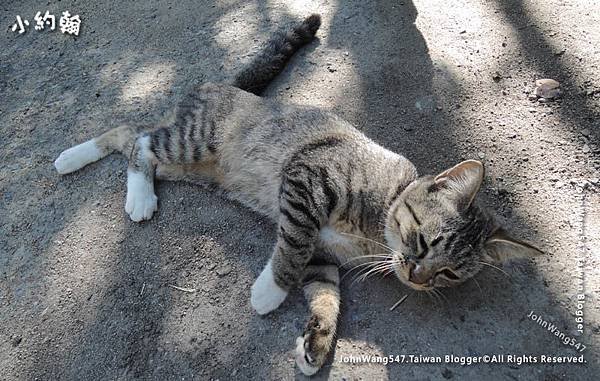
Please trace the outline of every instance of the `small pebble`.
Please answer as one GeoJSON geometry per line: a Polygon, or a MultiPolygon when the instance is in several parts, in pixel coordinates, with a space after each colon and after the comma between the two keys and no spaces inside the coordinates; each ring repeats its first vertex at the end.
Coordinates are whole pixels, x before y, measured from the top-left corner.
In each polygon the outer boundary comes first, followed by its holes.
{"type": "Polygon", "coordinates": [[[536,87],[533,93],[540,98],[553,99],[559,96],[561,92],[560,88],[560,84],[558,81],[551,79],[541,79],[536,81],[536,87]]]}
{"type": "Polygon", "coordinates": [[[16,336],[12,339],[12,343],[11,343],[13,347],[17,347],[21,342],[22,341],[22,337],[18,336],[16,336]]]}
{"type": "Polygon", "coordinates": [[[229,266],[224,266],[224,267],[217,269],[217,274],[221,277],[222,277],[228,274],[232,271],[232,268],[229,266]]]}

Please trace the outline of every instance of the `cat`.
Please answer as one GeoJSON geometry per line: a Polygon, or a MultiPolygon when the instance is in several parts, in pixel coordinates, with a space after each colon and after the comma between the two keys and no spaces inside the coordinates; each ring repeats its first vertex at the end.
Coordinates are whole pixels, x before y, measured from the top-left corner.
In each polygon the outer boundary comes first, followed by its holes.
{"type": "Polygon", "coordinates": [[[138,127],[123,125],[61,153],[54,164],[59,173],[68,174],[117,150],[129,157],[125,210],[133,221],[149,220],[157,209],[157,198],[154,192],[154,178],[172,180],[207,180],[219,184],[229,196],[277,223],[277,240],[271,257],[251,288],[250,304],[261,315],[277,309],[293,286],[302,285],[309,304],[311,316],[303,333],[296,341],[296,364],[305,375],[315,374],[325,362],[334,340],[340,306],[339,267],[371,266],[370,271],[394,273],[401,282],[416,290],[455,286],[474,276],[484,265],[542,253],[534,246],[511,237],[475,199],[485,175],[480,161],[467,160],[434,176],[419,176],[415,166],[406,158],[375,143],[349,123],[332,113],[315,108],[277,103],[259,96],[267,85],[283,68],[295,51],[312,41],[320,25],[320,16],[311,15],[288,32],[276,34],[257,57],[228,84],[207,83],[197,87],[181,101],[172,118],[154,126],[138,127]]]}

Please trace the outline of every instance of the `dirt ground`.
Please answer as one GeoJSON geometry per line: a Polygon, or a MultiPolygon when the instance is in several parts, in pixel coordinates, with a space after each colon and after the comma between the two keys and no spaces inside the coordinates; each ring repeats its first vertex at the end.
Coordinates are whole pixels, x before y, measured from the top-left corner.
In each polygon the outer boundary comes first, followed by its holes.
{"type": "Polygon", "coordinates": [[[281,101],[320,106],[337,112],[379,143],[410,158],[422,173],[436,173],[466,158],[479,158],[488,169],[481,198],[514,233],[539,245],[547,255],[503,267],[505,273],[489,268],[461,287],[446,290],[439,300],[411,291],[392,278],[353,283],[348,275],[342,285],[343,303],[337,343],[328,365],[313,379],[358,380],[595,380],[600,372],[600,258],[600,44],[600,3],[587,1],[395,0],[244,1],[22,1],[2,1],[0,19],[5,30],[0,42],[0,380],[259,379],[304,379],[293,363],[293,346],[308,317],[303,295],[295,291],[276,312],[261,318],[249,306],[249,288],[269,257],[275,236],[271,223],[210,190],[183,183],[158,183],[159,211],[148,223],[132,223],[124,211],[126,159],[115,155],[62,178],[51,164],[61,151],[126,121],[150,122],[175,105],[185,91],[197,82],[225,80],[241,67],[273,31],[312,11],[324,17],[318,40],[299,53],[266,94],[281,101]],[[531,311],[586,346],[584,365],[546,364],[352,364],[341,361],[346,356],[374,355],[477,356],[498,354],[571,356],[582,354],[527,317],[531,311]],[[58,17],[67,10],[82,17],[80,37],[35,28],[34,13],[47,9],[58,17]],[[537,78],[554,78],[562,84],[563,98],[555,102],[541,103],[527,99],[537,78]],[[584,334],[577,332],[577,301],[582,276],[585,285],[584,334]],[[23,35],[9,31],[18,14],[30,21],[23,35]],[[409,299],[391,313],[388,308],[406,293],[409,299]],[[192,293],[173,289],[171,285],[197,290],[192,293]]]}

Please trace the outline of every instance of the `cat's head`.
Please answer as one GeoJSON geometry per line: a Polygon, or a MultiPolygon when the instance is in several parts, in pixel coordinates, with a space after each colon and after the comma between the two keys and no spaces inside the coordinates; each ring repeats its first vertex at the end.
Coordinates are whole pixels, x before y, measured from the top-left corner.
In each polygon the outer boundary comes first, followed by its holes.
{"type": "Polygon", "coordinates": [[[500,263],[512,258],[533,256],[542,252],[531,245],[511,237],[482,209],[473,202],[483,180],[484,172],[483,166],[479,161],[467,160],[435,176],[427,176],[419,178],[410,184],[392,204],[388,212],[385,229],[385,237],[389,246],[393,249],[394,271],[402,282],[417,290],[425,290],[437,287],[445,287],[457,285],[474,276],[486,264],[500,263]]]}

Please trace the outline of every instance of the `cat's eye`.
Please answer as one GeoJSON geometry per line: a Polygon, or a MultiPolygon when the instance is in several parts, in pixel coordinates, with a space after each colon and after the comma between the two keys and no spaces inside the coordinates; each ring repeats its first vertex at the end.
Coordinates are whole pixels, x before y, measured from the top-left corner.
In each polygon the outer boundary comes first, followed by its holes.
{"type": "Polygon", "coordinates": [[[426,250],[428,247],[426,243],[426,241],[424,237],[420,232],[419,234],[419,241],[421,248],[421,249],[426,250]]]}
{"type": "Polygon", "coordinates": [[[453,272],[453,271],[446,267],[440,270],[438,270],[436,274],[441,275],[447,278],[447,279],[456,281],[460,279],[460,277],[453,272]]]}
{"type": "Polygon", "coordinates": [[[437,237],[430,243],[430,247],[434,247],[435,246],[441,242],[443,238],[443,235],[442,237],[441,235],[437,237]]]}
{"type": "Polygon", "coordinates": [[[419,242],[421,250],[422,250],[418,257],[420,259],[426,256],[428,252],[429,249],[426,243],[426,241],[424,237],[420,232],[419,235],[419,242]]]}

